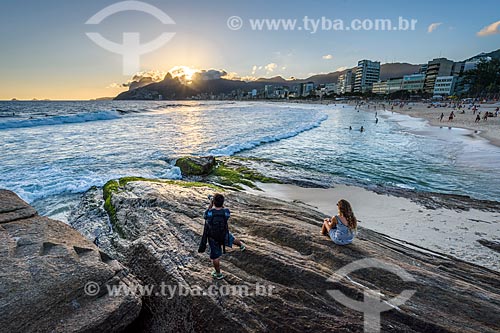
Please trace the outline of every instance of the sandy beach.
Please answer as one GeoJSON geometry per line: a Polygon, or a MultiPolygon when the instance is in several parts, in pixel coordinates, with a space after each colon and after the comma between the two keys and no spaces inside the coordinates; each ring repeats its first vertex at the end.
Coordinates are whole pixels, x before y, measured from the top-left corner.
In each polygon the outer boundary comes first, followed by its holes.
{"type": "MultiPolygon", "coordinates": [[[[395,106],[392,111],[418,118],[426,119],[430,125],[446,127],[456,127],[478,131],[479,136],[483,137],[493,144],[500,147],[500,117],[490,117],[486,120],[482,119],[483,112],[490,112],[495,113],[495,109],[500,106],[500,102],[495,103],[481,104],[478,109],[481,113],[481,121],[475,122],[477,111],[474,115],[472,109],[468,109],[468,104],[465,105],[465,114],[451,107],[434,107],[428,108],[429,104],[417,102],[411,102],[403,107],[395,106]],[[448,117],[453,110],[456,117],[452,121],[448,121],[448,117]],[[444,113],[443,121],[439,120],[441,113],[444,113]]],[[[379,109],[380,103],[371,102],[369,110],[366,105],[361,108],[365,111],[371,111],[375,112],[374,105],[379,109]]],[[[391,108],[386,106],[389,110],[391,108]]]]}
{"type": "Polygon", "coordinates": [[[500,270],[500,253],[480,244],[477,240],[484,239],[500,242],[500,212],[489,212],[473,209],[466,211],[457,211],[450,209],[428,209],[414,202],[409,199],[376,193],[357,186],[337,185],[330,189],[306,188],[285,184],[257,184],[263,191],[248,190],[253,193],[272,197],[287,201],[301,202],[329,216],[336,214],[336,208],[335,203],[342,198],[348,200],[352,205],[361,226],[379,232],[397,240],[410,243],[429,250],[450,255],[457,258],[496,270],[500,270]]]}

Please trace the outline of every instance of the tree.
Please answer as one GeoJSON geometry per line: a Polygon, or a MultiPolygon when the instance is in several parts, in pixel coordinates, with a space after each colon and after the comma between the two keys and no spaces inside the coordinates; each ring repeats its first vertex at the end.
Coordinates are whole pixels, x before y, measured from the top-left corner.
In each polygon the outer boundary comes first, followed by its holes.
{"type": "Polygon", "coordinates": [[[481,59],[476,68],[468,71],[464,75],[464,79],[466,83],[470,84],[470,94],[474,96],[485,96],[493,94],[498,94],[500,91],[500,59],[494,58],[489,61],[485,59],[481,59]]]}

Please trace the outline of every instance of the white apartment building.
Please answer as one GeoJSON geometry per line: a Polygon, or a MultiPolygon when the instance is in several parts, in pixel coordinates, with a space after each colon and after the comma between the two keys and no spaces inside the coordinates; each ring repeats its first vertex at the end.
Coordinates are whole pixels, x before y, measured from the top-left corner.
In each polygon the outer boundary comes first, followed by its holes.
{"type": "Polygon", "coordinates": [[[434,88],[434,92],[433,90],[434,95],[452,95],[454,92],[455,87],[457,80],[457,76],[438,76],[435,81],[434,88]]]}

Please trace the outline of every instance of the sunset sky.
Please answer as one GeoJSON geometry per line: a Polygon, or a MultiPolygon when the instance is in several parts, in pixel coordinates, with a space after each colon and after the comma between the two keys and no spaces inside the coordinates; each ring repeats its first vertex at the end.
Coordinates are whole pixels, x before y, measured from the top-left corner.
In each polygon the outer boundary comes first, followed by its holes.
{"type": "Polygon", "coordinates": [[[87,20],[102,9],[119,1],[73,0],[2,0],[0,15],[0,99],[44,99],[87,99],[105,96],[113,96],[126,88],[117,87],[131,78],[122,74],[122,57],[103,49],[88,38],[85,32],[99,32],[105,38],[120,43],[124,32],[140,32],[142,41],[151,41],[163,32],[175,32],[175,36],[162,47],[141,57],[140,70],[145,71],[155,70],[165,72],[176,66],[186,66],[197,69],[213,69],[224,70],[234,76],[248,78],[281,75],[286,78],[295,77],[303,78],[318,73],[332,72],[339,68],[354,66],[358,60],[364,58],[386,62],[423,63],[440,55],[455,60],[462,60],[484,51],[488,52],[500,48],[499,24],[495,25],[500,19],[497,0],[461,3],[454,1],[405,1],[270,1],[238,1],[230,0],[196,1],[188,0],[178,1],[156,0],[146,2],[157,7],[175,21],[176,25],[164,25],[149,14],[133,11],[114,14],[95,26],[85,25],[87,20]],[[313,34],[308,31],[254,31],[249,27],[248,20],[257,18],[296,19],[300,21],[305,16],[316,19],[323,17],[348,21],[356,18],[365,19],[388,18],[396,21],[399,16],[418,20],[415,31],[318,31],[313,34]],[[243,18],[243,27],[235,32],[227,27],[227,21],[232,15],[243,18]]]}

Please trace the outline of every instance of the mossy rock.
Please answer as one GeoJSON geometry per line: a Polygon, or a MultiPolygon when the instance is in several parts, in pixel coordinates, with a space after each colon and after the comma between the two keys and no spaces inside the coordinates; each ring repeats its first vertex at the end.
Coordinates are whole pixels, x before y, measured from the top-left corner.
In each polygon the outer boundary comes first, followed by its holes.
{"type": "Polygon", "coordinates": [[[112,195],[122,190],[130,182],[139,181],[143,181],[157,183],[170,184],[189,188],[194,187],[208,187],[220,192],[225,191],[221,187],[211,184],[199,182],[190,182],[174,180],[153,179],[141,177],[123,177],[117,180],[113,179],[108,181],[103,187],[104,208],[107,213],[114,231],[122,238],[126,238],[122,228],[118,222],[116,209],[113,205],[112,200],[112,195]]]}
{"type": "Polygon", "coordinates": [[[211,175],[217,177],[217,182],[223,185],[231,186],[237,189],[243,189],[240,185],[244,185],[254,189],[258,189],[254,182],[258,181],[264,183],[281,183],[278,179],[267,177],[256,171],[245,166],[241,166],[233,167],[227,165],[223,162],[219,161],[216,167],[212,172],[211,175]]]}
{"type": "Polygon", "coordinates": [[[178,168],[179,167],[183,176],[201,176],[210,174],[215,166],[215,157],[211,156],[200,157],[190,156],[185,157],[178,158],[175,164],[178,168]]]}

